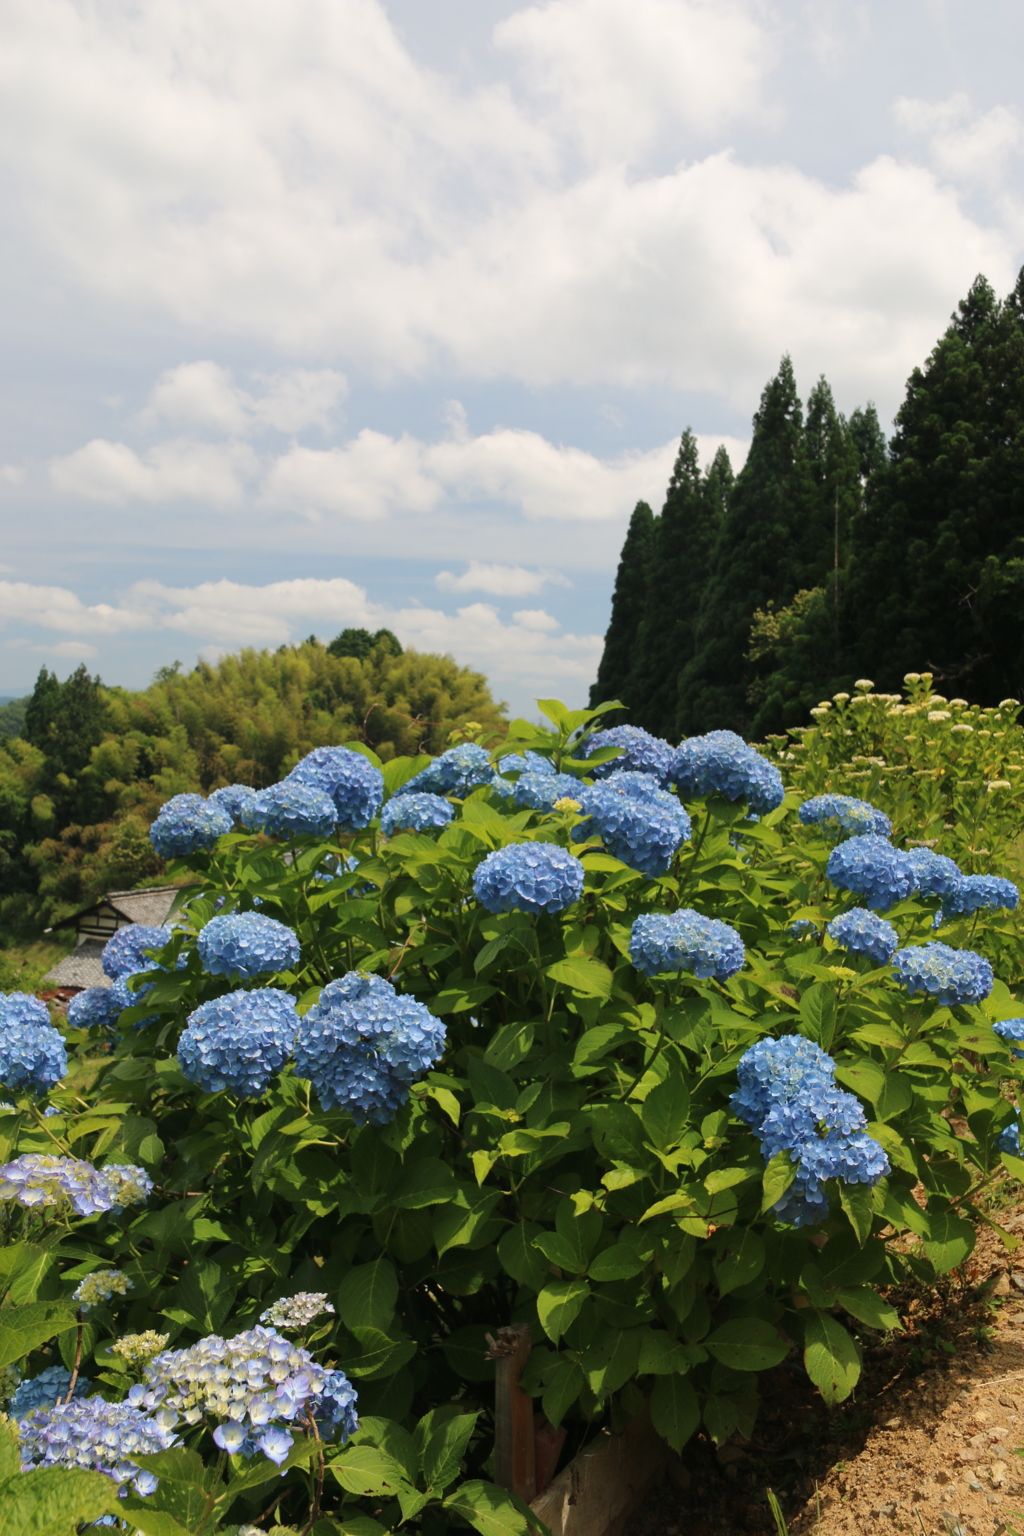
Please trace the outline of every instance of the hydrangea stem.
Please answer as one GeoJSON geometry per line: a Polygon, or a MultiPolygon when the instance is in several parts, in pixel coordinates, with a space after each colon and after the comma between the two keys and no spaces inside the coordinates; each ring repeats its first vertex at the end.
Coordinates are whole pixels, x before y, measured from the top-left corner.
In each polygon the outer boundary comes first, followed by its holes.
{"type": "Polygon", "coordinates": [[[66,1395],[63,1400],[64,1404],[69,1404],[72,1400],[77,1382],[82,1358],[84,1326],[83,1317],[83,1310],[80,1306],[77,1310],[77,1333],[76,1348],[71,1375],[66,1395]]]}

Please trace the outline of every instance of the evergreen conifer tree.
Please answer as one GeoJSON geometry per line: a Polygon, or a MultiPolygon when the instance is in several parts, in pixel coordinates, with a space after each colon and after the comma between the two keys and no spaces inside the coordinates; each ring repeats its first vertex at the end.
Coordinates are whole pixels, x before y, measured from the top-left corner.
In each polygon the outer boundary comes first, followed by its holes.
{"type": "MultiPolygon", "coordinates": [[[[611,606],[611,615],[597,678],[590,691],[591,706],[618,698],[627,706],[631,706],[630,685],[637,657],[638,639],[646,602],[649,564],[654,536],[654,516],[649,504],[640,500],[634,509],[621,552],[611,606]]],[[[609,725],[621,717],[615,712],[605,718],[609,725]]]]}

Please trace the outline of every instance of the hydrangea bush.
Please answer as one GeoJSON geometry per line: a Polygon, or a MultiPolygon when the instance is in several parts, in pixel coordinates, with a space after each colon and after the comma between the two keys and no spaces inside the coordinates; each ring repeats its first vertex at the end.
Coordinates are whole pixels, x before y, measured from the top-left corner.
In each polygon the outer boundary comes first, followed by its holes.
{"type": "MultiPolygon", "coordinates": [[[[501,747],[463,741],[436,759],[377,761],[365,749],[320,749],[280,785],[215,803],[232,825],[211,840],[206,803],[174,804],[157,836],[189,848],[171,874],[189,883],[161,944],[121,937],[111,960],[121,1013],[84,1003],[67,1022],[65,1074],[37,1073],[5,1090],[13,1105],[0,1113],[0,1216],[6,1241],[0,1340],[19,1375],[24,1465],[65,1464],[106,1482],[131,1528],[204,1532],[255,1524],[269,1504],[296,1531],[326,1520],[369,1536],[412,1527],[432,1536],[460,1528],[527,1536],[529,1514],[495,1483],[492,1340],[503,1325],[528,1324],[534,1344],[522,1383],[549,1424],[569,1426],[575,1447],[599,1424],[617,1429],[648,1403],[655,1428],[677,1448],[700,1429],[718,1443],[754,1431],[760,1374],[792,1355],[830,1403],[849,1395],[859,1375],[861,1343],[899,1325],[884,1287],[953,1270],[971,1253],[974,1201],[1007,1170],[1022,1178],[1016,1087],[1024,1070],[1024,1011],[986,955],[991,925],[1006,922],[1015,895],[1002,868],[907,844],[874,804],[823,783],[794,793],[777,765],[727,731],[670,745],[544,700],[550,730],[515,721],[501,747]]],[[[32,1017],[11,1028],[51,1030],[32,1017]]]]}

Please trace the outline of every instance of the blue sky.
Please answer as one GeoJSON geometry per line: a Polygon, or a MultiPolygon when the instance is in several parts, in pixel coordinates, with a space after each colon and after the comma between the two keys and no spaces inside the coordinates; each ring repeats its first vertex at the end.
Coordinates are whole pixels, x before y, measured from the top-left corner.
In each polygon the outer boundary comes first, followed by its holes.
{"type": "Polygon", "coordinates": [[[707,455],[723,440],[740,463],[761,388],[789,350],[804,394],[824,372],[844,410],[873,398],[888,426],[911,368],[924,358],[977,271],[1005,292],[1024,258],[1022,54],[1024,11],[1011,1],[773,4],[750,0],[289,0],[142,1],[6,0],[0,48],[0,326],[0,517],[0,695],[26,691],[43,663],[64,675],[82,660],[108,681],[143,686],[158,666],[365,624],[479,667],[517,711],[539,693],[581,702],[596,668],[623,526],[639,496],[659,506],[680,430],[692,425],[707,455]]]}

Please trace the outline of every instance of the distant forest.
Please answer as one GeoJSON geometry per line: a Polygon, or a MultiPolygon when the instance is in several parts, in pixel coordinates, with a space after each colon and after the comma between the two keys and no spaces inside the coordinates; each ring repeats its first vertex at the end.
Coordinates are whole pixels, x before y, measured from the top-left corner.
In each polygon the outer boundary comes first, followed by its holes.
{"type": "Polygon", "coordinates": [[[803,722],[816,702],[866,676],[882,690],[895,691],[907,671],[930,671],[945,693],[985,705],[1024,695],[1024,268],[1012,293],[1002,302],[979,276],[923,367],[913,370],[888,444],[872,404],[842,416],[823,377],[802,406],[788,356],[763,391],[747,461],[735,476],[724,447],[702,472],[693,433],[684,432],[662,510],[636,505],[622,550],[604,649],[591,703],[619,698],[627,708],[623,717],[673,741],[714,728],[731,728],[754,739],[803,722]]]}

